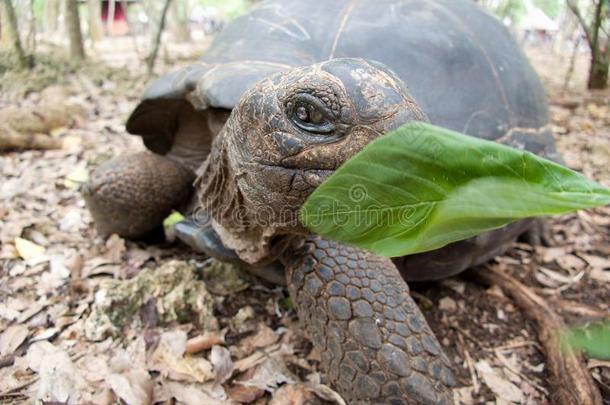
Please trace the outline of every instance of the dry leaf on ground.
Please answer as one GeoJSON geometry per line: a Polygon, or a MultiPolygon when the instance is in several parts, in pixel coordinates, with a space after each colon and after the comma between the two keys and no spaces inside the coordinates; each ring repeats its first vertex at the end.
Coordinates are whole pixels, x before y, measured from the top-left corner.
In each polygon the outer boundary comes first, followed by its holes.
{"type": "Polygon", "coordinates": [[[11,354],[25,341],[29,334],[29,330],[26,326],[22,325],[12,325],[2,332],[0,336],[0,356],[6,356],[11,354]]]}

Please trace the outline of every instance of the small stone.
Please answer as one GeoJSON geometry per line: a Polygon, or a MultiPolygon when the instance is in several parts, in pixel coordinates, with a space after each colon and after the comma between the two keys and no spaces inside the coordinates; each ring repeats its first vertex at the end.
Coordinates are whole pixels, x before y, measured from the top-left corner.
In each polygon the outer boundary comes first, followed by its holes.
{"type": "Polygon", "coordinates": [[[438,308],[442,311],[449,312],[455,312],[457,309],[457,305],[455,301],[450,297],[445,297],[441,299],[440,299],[438,304],[438,308]]]}

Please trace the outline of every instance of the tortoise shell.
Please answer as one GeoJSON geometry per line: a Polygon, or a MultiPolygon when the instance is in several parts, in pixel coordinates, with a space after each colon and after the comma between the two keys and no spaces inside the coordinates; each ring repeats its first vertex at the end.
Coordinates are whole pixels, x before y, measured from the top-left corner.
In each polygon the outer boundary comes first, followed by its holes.
{"type": "Polygon", "coordinates": [[[143,136],[146,146],[154,152],[165,154],[171,148],[178,122],[179,110],[188,102],[199,112],[211,107],[231,110],[245,91],[256,81],[279,71],[341,57],[357,57],[381,62],[397,73],[433,124],[479,137],[502,142],[559,161],[548,125],[548,109],[542,85],[526,58],[506,28],[496,19],[469,0],[273,0],[258,4],[248,13],[232,21],[215,39],[199,61],[178,71],[159,78],[148,89],[127,124],[128,132],[143,136]]]}

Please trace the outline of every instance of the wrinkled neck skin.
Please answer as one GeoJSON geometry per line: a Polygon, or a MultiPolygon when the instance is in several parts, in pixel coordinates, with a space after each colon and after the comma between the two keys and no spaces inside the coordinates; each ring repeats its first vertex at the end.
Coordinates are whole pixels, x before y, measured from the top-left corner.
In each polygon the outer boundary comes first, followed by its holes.
{"type": "MultiPolygon", "coordinates": [[[[246,181],[250,171],[273,170],[273,167],[267,167],[253,161],[250,153],[245,156],[244,150],[251,153],[251,150],[237,143],[242,141],[242,137],[228,136],[236,132],[242,132],[238,111],[234,110],[220,134],[215,138],[211,152],[198,172],[198,178],[195,185],[199,191],[198,196],[199,208],[210,215],[212,226],[226,247],[235,251],[240,258],[249,264],[264,264],[273,260],[278,252],[271,248],[271,240],[277,242],[278,236],[284,236],[291,240],[307,233],[304,229],[295,229],[294,222],[287,218],[287,223],[278,222],[272,215],[273,210],[281,209],[270,194],[268,201],[253,201],[246,196],[261,193],[252,190],[252,182],[246,181]]],[[[274,170],[284,170],[277,166],[274,170]]],[[[197,218],[196,211],[193,217],[197,218]]]]}

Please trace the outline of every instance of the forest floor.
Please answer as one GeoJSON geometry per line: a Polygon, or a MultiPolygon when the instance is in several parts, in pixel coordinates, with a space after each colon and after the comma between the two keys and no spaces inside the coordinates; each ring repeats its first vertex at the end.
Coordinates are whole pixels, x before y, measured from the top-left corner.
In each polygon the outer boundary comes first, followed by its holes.
{"type": "MultiPolygon", "coordinates": [[[[145,86],[147,79],[95,65],[90,70],[65,72],[63,84],[21,96],[15,85],[0,97],[0,112],[18,107],[37,109],[48,104],[64,106],[71,118],[49,135],[63,145],[56,150],[9,152],[0,156],[0,404],[37,400],[76,403],[113,404],[118,398],[131,405],[168,401],[173,397],[185,404],[248,403],[265,404],[344,403],[327,385],[319,368],[319,353],[313,350],[282,288],[266,285],[234,267],[221,264],[192,253],[178,244],[147,245],[112,237],[105,241],[97,235],[78,188],[99,163],[118,154],[144,149],[138,138],[125,135],[124,122],[145,86]]],[[[414,295],[454,365],[458,385],[454,395],[461,404],[475,404],[484,402],[546,404],[554,391],[533,322],[497,287],[483,286],[468,273],[437,283],[411,285],[414,295]]],[[[549,302],[570,326],[610,316],[610,208],[602,208],[549,219],[556,239],[552,247],[532,247],[522,243],[490,264],[504,269],[549,302]]],[[[528,52],[548,88],[554,133],[567,165],[610,187],[610,92],[584,92],[587,57],[579,57],[570,89],[563,89],[567,60],[538,49],[528,52]]],[[[605,399],[610,400],[610,363],[592,359],[585,360],[605,399]]]]}

